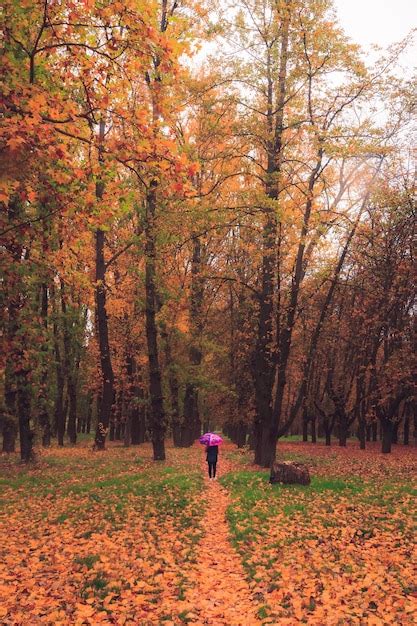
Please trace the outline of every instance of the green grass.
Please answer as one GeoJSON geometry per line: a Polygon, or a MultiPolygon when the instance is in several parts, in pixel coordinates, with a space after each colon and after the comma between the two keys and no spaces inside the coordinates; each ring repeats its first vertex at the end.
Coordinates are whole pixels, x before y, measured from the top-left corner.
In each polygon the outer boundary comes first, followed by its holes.
{"type": "Polygon", "coordinates": [[[4,495],[3,505],[8,508],[21,507],[25,501],[36,502],[47,498],[49,502],[57,503],[59,510],[53,514],[42,511],[39,516],[57,524],[76,524],[88,520],[92,510],[101,509],[104,522],[117,529],[125,519],[128,510],[133,509],[143,512],[144,517],[156,516],[158,520],[173,516],[175,527],[179,530],[195,526],[191,517],[199,518],[198,506],[193,504],[197,494],[202,488],[202,477],[199,471],[185,467],[168,465],[167,462],[155,465],[136,455],[128,457],[113,455],[108,452],[101,454],[59,456],[53,449],[33,466],[9,465],[0,480],[0,488],[4,495]]]}
{"type": "Polygon", "coordinates": [[[415,496],[415,489],[406,483],[399,488],[395,483],[377,483],[360,481],[355,475],[344,479],[330,476],[313,476],[310,486],[269,484],[269,474],[268,470],[254,471],[243,470],[222,476],[220,483],[229,490],[233,504],[228,507],[227,515],[233,543],[242,556],[244,566],[249,577],[256,580],[257,563],[251,559],[256,545],[261,545],[269,534],[270,524],[282,527],[282,537],[274,547],[278,550],[286,546],[311,540],[316,541],[320,540],[320,533],[312,532],[318,519],[323,530],[338,529],[341,521],[334,512],[342,501],[354,514],[358,506],[365,511],[369,503],[378,506],[381,513],[376,521],[370,520],[357,529],[356,538],[360,541],[374,537],[374,526],[390,527],[402,532],[401,521],[391,517],[400,496],[415,496]],[[292,523],[292,530],[286,534],[286,520],[292,523]]]}

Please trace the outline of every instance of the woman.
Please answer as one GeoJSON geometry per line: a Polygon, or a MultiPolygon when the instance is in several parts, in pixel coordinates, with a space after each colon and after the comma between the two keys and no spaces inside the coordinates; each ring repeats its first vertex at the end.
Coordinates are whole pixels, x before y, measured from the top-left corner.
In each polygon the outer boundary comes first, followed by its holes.
{"type": "Polygon", "coordinates": [[[208,467],[209,479],[216,479],[216,468],[218,456],[218,445],[211,446],[207,446],[206,449],[207,454],[206,459],[207,459],[208,467]]]}

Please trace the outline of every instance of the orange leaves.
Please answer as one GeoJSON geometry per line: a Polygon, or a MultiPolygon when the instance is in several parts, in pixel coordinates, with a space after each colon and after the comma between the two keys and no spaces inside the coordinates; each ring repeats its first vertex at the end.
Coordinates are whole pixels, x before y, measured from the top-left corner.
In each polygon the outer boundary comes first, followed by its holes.
{"type": "Polygon", "coordinates": [[[254,578],[253,590],[269,608],[272,623],[292,624],[301,620],[313,625],[347,623],[352,619],[368,623],[407,624],[412,598],[407,588],[414,589],[411,555],[408,545],[411,529],[409,483],[417,463],[410,453],[398,451],[396,458],[391,458],[382,463],[376,450],[340,449],[327,449],[323,446],[279,443],[278,455],[310,464],[313,478],[310,488],[274,487],[265,488],[266,483],[247,472],[246,480],[241,479],[243,494],[251,494],[250,501],[238,500],[229,514],[233,531],[250,576],[254,578]],[[385,473],[385,463],[389,464],[389,474],[385,473]]]}
{"type": "Polygon", "coordinates": [[[201,515],[195,480],[188,477],[193,468],[195,457],[187,458],[182,470],[178,468],[179,462],[176,450],[170,453],[171,473],[165,472],[165,467],[151,468],[151,447],[141,446],[139,458],[136,449],[110,448],[104,457],[92,454],[90,446],[49,452],[39,455],[40,466],[19,477],[17,466],[2,474],[10,483],[7,488],[8,514],[7,530],[2,536],[6,556],[0,564],[1,623],[97,624],[102,623],[135,624],[148,620],[158,623],[161,616],[170,617],[176,622],[179,608],[177,604],[201,515]],[[185,480],[190,487],[177,488],[176,482],[185,480]],[[14,486],[15,480],[24,482],[18,491],[14,486]]]}
{"type": "Polygon", "coordinates": [[[25,139],[22,136],[14,135],[7,140],[7,146],[11,148],[12,152],[16,150],[25,143],[25,139]]]}

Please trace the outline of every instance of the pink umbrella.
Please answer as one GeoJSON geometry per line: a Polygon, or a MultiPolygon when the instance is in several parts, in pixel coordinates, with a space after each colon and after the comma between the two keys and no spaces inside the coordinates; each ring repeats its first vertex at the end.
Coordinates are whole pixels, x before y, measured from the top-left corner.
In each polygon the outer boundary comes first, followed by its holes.
{"type": "Polygon", "coordinates": [[[223,439],[218,435],[214,433],[206,433],[199,438],[199,442],[203,445],[210,446],[215,446],[219,445],[223,443],[223,439]]]}

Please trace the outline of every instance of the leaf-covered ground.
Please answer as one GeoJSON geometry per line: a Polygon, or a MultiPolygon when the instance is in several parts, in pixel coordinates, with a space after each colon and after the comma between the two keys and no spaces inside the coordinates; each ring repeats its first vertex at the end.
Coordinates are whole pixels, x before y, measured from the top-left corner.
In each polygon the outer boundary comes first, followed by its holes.
{"type": "Polygon", "coordinates": [[[150,445],[127,449],[113,443],[105,453],[93,453],[86,442],[85,447],[53,449],[43,454],[34,468],[26,469],[13,458],[1,458],[2,513],[0,579],[0,625],[173,624],[253,625],[258,624],[374,625],[415,623],[416,600],[415,555],[416,449],[397,447],[391,456],[382,456],[376,448],[364,452],[351,445],[346,449],[299,443],[279,444],[279,455],[285,458],[307,462],[314,478],[310,487],[269,486],[267,473],[250,464],[250,456],[225,443],[221,451],[219,482],[208,482],[204,474],[205,466],[202,449],[177,450],[169,448],[166,463],[152,463],[150,445]]]}
{"type": "Polygon", "coordinates": [[[233,499],[227,513],[234,542],[241,556],[256,598],[262,605],[258,613],[264,623],[291,624],[304,623],[318,625],[356,624],[361,625],[414,624],[417,612],[416,555],[416,494],[417,459],[416,450],[398,447],[391,456],[381,455],[376,447],[364,452],[353,446],[343,449],[301,443],[279,445],[279,456],[284,459],[302,461],[309,465],[313,478],[310,487],[269,485],[267,481],[268,474],[249,465],[248,455],[230,451],[229,457],[239,462],[241,470],[223,477],[222,482],[231,491],[233,499]]]}
{"type": "Polygon", "coordinates": [[[194,547],[201,537],[200,525],[203,509],[201,499],[202,477],[194,455],[185,455],[170,449],[169,462],[152,464],[150,446],[142,446],[137,450],[112,445],[105,453],[92,453],[90,448],[54,450],[44,456],[36,469],[29,471],[11,466],[2,476],[4,510],[2,538],[0,624],[147,624],[181,622],[180,614],[189,563],[194,559],[194,547]]]}

